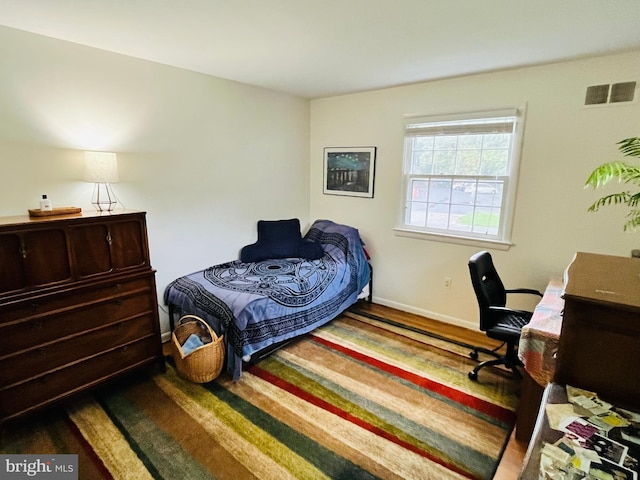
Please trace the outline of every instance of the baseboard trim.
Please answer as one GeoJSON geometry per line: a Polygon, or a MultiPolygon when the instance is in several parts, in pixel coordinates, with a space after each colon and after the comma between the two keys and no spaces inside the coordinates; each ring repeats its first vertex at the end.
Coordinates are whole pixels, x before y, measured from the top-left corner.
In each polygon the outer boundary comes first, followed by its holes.
{"type": "Polygon", "coordinates": [[[454,317],[440,314],[429,310],[417,308],[409,305],[374,296],[372,301],[375,303],[425,317],[474,331],[479,331],[478,324],[454,317]]]}

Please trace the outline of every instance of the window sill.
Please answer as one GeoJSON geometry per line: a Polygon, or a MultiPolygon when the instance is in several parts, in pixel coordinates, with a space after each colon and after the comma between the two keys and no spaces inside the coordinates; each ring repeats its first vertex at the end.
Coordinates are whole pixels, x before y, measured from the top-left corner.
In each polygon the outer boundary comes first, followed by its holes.
{"type": "Polygon", "coordinates": [[[411,238],[448,243],[465,245],[483,248],[490,248],[498,250],[507,250],[513,245],[511,242],[495,240],[491,240],[453,235],[430,233],[395,227],[394,230],[394,235],[411,238]]]}

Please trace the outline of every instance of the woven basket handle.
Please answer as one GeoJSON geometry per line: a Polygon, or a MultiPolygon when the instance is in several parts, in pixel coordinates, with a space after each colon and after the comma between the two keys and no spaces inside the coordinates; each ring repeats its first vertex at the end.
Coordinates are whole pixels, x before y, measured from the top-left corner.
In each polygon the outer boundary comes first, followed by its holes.
{"type": "Polygon", "coordinates": [[[187,323],[187,320],[192,319],[197,321],[203,324],[211,335],[212,341],[217,341],[219,337],[218,336],[208,323],[198,316],[189,314],[190,315],[185,315],[180,318],[176,324],[174,328],[183,323],[187,323]]]}

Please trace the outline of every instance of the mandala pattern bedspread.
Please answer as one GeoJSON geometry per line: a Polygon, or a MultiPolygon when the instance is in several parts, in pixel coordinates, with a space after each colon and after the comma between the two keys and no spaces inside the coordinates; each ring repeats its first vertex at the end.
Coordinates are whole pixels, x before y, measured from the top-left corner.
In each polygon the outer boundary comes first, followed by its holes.
{"type": "Polygon", "coordinates": [[[355,302],[370,278],[370,271],[358,231],[351,227],[324,220],[316,220],[304,238],[320,243],[325,251],[323,257],[316,260],[298,258],[276,259],[244,264],[238,260],[217,265],[177,279],[168,286],[165,292],[165,303],[177,307],[184,312],[199,315],[215,328],[221,325],[226,334],[228,367],[233,373],[234,381],[241,377],[242,359],[273,344],[307,333],[331,320],[355,302]]]}

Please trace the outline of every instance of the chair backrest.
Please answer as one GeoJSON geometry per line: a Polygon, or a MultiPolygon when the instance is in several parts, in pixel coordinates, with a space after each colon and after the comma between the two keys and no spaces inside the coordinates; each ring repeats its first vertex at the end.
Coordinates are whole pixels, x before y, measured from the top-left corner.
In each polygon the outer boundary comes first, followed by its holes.
{"type": "Polygon", "coordinates": [[[484,312],[491,306],[499,306],[504,307],[506,303],[506,295],[505,288],[494,266],[490,253],[486,251],[482,251],[473,255],[469,261],[469,267],[470,275],[475,294],[480,308],[480,326],[484,331],[483,324],[483,320],[484,312]]]}

